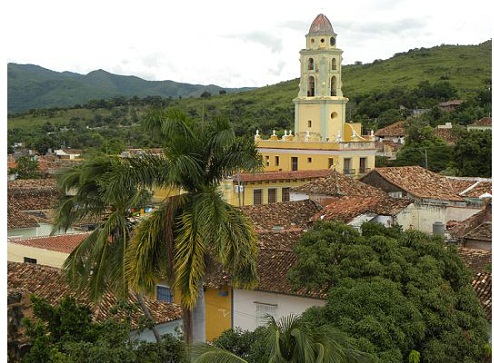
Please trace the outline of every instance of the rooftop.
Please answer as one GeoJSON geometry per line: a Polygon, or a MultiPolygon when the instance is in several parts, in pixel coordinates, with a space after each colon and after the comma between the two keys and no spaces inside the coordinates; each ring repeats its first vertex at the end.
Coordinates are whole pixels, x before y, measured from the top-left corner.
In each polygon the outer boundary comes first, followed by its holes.
{"type": "Polygon", "coordinates": [[[400,167],[392,167],[376,168],[361,179],[362,181],[370,174],[378,174],[388,182],[405,191],[414,197],[424,199],[432,199],[450,201],[464,201],[453,188],[446,177],[435,173],[419,166],[404,166],[400,167]]]}
{"type": "MultiPolygon", "coordinates": [[[[24,294],[34,294],[45,299],[51,304],[58,305],[61,299],[67,296],[71,296],[75,298],[78,303],[87,305],[92,309],[94,319],[100,322],[114,315],[111,311],[118,301],[114,295],[108,293],[103,296],[100,303],[91,302],[85,292],[77,293],[70,288],[59,269],[51,267],[35,264],[8,262],[8,274],[7,285],[9,293],[20,292],[24,294]]],[[[156,324],[161,324],[182,318],[181,317],[181,310],[179,306],[175,304],[158,301],[153,301],[145,296],[144,299],[156,324]]],[[[136,313],[131,316],[131,325],[133,329],[137,328],[139,319],[144,314],[137,304],[138,308],[136,313]]],[[[132,292],[129,297],[130,303],[137,303],[137,298],[132,292]]],[[[123,318],[123,315],[117,315],[118,318],[123,318]]]]}

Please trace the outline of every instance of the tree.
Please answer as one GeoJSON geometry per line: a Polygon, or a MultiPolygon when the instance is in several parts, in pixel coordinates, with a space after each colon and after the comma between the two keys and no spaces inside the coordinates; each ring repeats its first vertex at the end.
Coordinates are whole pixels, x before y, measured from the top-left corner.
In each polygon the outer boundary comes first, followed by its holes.
{"type": "Polygon", "coordinates": [[[296,363],[327,362],[367,362],[369,357],[365,354],[352,348],[351,343],[343,333],[326,325],[318,327],[296,315],[288,315],[276,321],[272,316],[267,316],[267,325],[257,328],[254,332],[230,331],[224,333],[214,341],[214,348],[201,346],[194,351],[194,363],[217,362],[222,358],[226,362],[291,362],[296,363]]]}
{"type": "Polygon", "coordinates": [[[39,163],[36,157],[30,156],[21,156],[16,159],[16,165],[14,168],[10,168],[9,173],[16,174],[18,179],[37,179],[41,177],[41,173],[39,167],[39,163]]]}
{"type": "Polygon", "coordinates": [[[200,304],[201,309],[194,309],[198,314],[192,321],[192,309],[204,301],[202,282],[206,272],[206,260],[214,258],[233,274],[234,283],[248,287],[256,283],[256,243],[252,228],[240,211],[224,201],[218,189],[222,179],[240,170],[251,171],[260,167],[261,162],[252,140],[236,138],[228,121],[219,118],[208,124],[196,124],[181,111],[174,109],[154,109],[149,112],[146,124],[149,132],[162,135],[164,153],[124,159],[106,156],[74,168],[59,179],[63,190],[77,190],[75,194],[64,197],[58,209],[56,228],[67,228],[76,221],[89,216],[103,218],[104,223],[87,238],[67,259],[64,269],[73,285],[81,288],[87,285],[95,299],[109,288],[124,294],[129,286],[138,292],[153,293],[157,283],[163,280],[180,292],[186,341],[192,342],[192,322],[197,323],[197,339],[204,340],[204,305],[200,304]],[[136,206],[142,193],[155,187],[182,190],[181,194],[168,197],[148,216],[139,221],[134,232],[134,225],[129,222],[128,209],[136,206]]]}
{"type": "Polygon", "coordinates": [[[117,321],[113,316],[100,323],[94,322],[90,309],[85,305],[79,304],[71,297],[64,297],[57,306],[51,305],[44,299],[31,295],[34,317],[22,319],[26,329],[26,333],[30,339],[31,348],[27,354],[23,357],[22,362],[50,363],[55,362],[85,363],[90,362],[114,363],[123,362],[135,363],[144,362],[165,362],[186,363],[185,344],[170,335],[165,335],[163,343],[147,343],[130,339],[130,322],[126,320],[117,321]]]}
{"type": "Polygon", "coordinates": [[[453,152],[453,157],[455,166],[459,170],[460,176],[470,176],[490,178],[492,174],[492,132],[475,130],[468,131],[464,130],[459,130],[459,137],[455,145],[453,152]]]}
{"type": "Polygon", "coordinates": [[[396,159],[392,164],[394,166],[419,165],[434,172],[439,172],[447,168],[452,163],[452,147],[447,145],[445,141],[435,136],[433,127],[418,123],[410,125],[407,129],[408,136],[405,139],[405,145],[398,151],[396,159]]]}
{"type": "MultiPolygon", "coordinates": [[[[91,299],[96,301],[100,299],[106,291],[111,291],[121,298],[126,298],[129,288],[125,268],[131,232],[135,225],[131,210],[143,207],[150,201],[151,195],[148,190],[138,188],[134,185],[127,185],[121,188],[111,182],[115,175],[125,167],[120,158],[114,157],[100,156],[58,174],[57,179],[62,196],[56,208],[55,221],[52,231],[66,230],[75,223],[87,219],[94,219],[102,223],[72,251],[64,263],[63,268],[64,273],[70,285],[78,291],[87,290],[91,299]],[[76,191],[68,194],[67,191],[76,191]]],[[[142,309],[146,315],[151,316],[143,300],[138,298],[142,309]]],[[[157,341],[161,340],[156,330],[151,326],[157,341]]]]}
{"type": "Polygon", "coordinates": [[[479,362],[485,358],[484,346],[488,341],[488,327],[481,305],[470,284],[471,275],[453,247],[446,246],[440,237],[427,235],[417,231],[401,231],[397,228],[389,228],[373,223],[365,223],[362,227],[362,235],[343,223],[331,222],[317,222],[311,231],[303,234],[295,249],[299,262],[289,274],[296,287],[305,286],[312,289],[326,288],[328,296],[327,304],[320,308],[311,308],[302,316],[315,324],[328,324],[343,331],[356,340],[358,349],[371,353],[377,362],[405,362],[413,351],[420,353],[420,362],[479,362]]]}
{"type": "Polygon", "coordinates": [[[235,286],[253,287],[257,280],[256,263],[257,249],[255,236],[251,225],[239,210],[224,201],[219,190],[220,182],[226,177],[240,171],[253,171],[261,168],[261,160],[252,138],[237,139],[229,122],[223,118],[217,117],[209,123],[195,123],[178,109],[154,110],[147,115],[147,126],[150,132],[160,134],[164,143],[162,155],[149,155],[138,160],[131,160],[132,167],[129,174],[120,179],[123,183],[130,182],[148,187],[157,186],[180,189],[182,193],[168,198],[148,217],[139,224],[130,247],[130,256],[128,260],[129,281],[136,290],[151,292],[159,281],[164,279],[171,287],[179,291],[183,314],[186,343],[205,340],[203,281],[206,273],[207,261],[215,260],[231,273],[235,286]]]}

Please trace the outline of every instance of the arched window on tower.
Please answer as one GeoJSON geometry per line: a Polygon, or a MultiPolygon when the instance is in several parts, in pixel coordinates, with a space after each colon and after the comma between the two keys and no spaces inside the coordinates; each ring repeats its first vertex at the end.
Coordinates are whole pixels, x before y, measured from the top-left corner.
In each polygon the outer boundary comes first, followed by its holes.
{"type": "Polygon", "coordinates": [[[332,61],[332,70],[337,70],[336,58],[333,58],[332,61]]]}
{"type": "Polygon", "coordinates": [[[331,96],[337,96],[337,80],[335,76],[334,75],[331,79],[330,86],[331,84],[331,96]]]}
{"type": "Polygon", "coordinates": [[[315,88],[315,81],[313,76],[310,76],[308,80],[308,86],[307,95],[308,97],[312,97],[314,96],[315,88]]]}
{"type": "Polygon", "coordinates": [[[309,58],[308,61],[308,70],[313,70],[314,68],[314,62],[313,58],[309,58]]]}

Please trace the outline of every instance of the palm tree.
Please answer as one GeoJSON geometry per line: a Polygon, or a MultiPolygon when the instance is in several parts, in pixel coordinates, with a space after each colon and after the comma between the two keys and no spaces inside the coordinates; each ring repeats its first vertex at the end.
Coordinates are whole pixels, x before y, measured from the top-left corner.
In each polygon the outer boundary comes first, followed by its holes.
{"type": "Polygon", "coordinates": [[[256,259],[257,252],[256,239],[252,227],[240,211],[223,200],[219,187],[222,180],[240,171],[251,171],[260,170],[262,163],[252,139],[240,139],[236,137],[230,123],[220,116],[209,123],[195,124],[181,111],[173,109],[151,111],[147,119],[147,127],[152,133],[163,135],[163,155],[147,157],[135,162],[134,172],[129,178],[135,178],[136,183],[148,187],[157,186],[180,189],[181,193],[165,199],[158,209],[138,225],[130,247],[130,257],[127,261],[129,281],[137,291],[151,292],[162,278],[180,292],[186,342],[205,341],[203,281],[206,274],[208,260],[214,260],[232,274],[234,286],[252,287],[257,282],[256,259]]]}
{"type": "Polygon", "coordinates": [[[62,200],[58,209],[56,228],[67,228],[75,222],[87,217],[104,217],[104,223],[76,248],[64,264],[64,270],[74,286],[81,288],[87,287],[95,299],[108,289],[124,294],[130,288],[141,293],[153,293],[157,283],[163,280],[180,292],[186,342],[205,340],[203,281],[206,273],[207,261],[213,260],[219,263],[232,274],[233,282],[236,286],[251,287],[257,282],[256,262],[257,246],[252,228],[240,211],[223,200],[219,190],[220,181],[240,171],[260,170],[261,162],[253,141],[236,137],[229,122],[219,117],[209,124],[197,125],[182,112],[175,109],[149,111],[146,124],[149,131],[163,138],[163,152],[126,159],[111,157],[88,162],[63,174],[60,184],[65,191],[76,190],[62,200]],[[155,211],[134,226],[129,224],[128,209],[137,205],[143,194],[155,187],[178,189],[180,193],[166,198],[155,211]]]}
{"type": "MultiPolygon", "coordinates": [[[[98,301],[106,291],[111,291],[122,299],[126,298],[129,289],[125,271],[125,262],[131,233],[135,224],[132,220],[131,209],[143,206],[149,201],[151,196],[149,192],[143,189],[138,189],[134,186],[119,189],[110,183],[115,173],[125,167],[120,158],[112,157],[99,157],[83,164],[61,172],[58,176],[58,183],[63,195],[57,206],[53,231],[66,230],[75,223],[89,219],[99,222],[99,226],[74,249],[64,263],[63,268],[64,273],[71,286],[79,291],[86,291],[92,300],[98,301]]],[[[138,301],[147,319],[152,317],[141,295],[137,294],[138,301]]],[[[153,332],[158,342],[162,339],[159,334],[152,326],[153,332]]]]}
{"type": "MultiPolygon", "coordinates": [[[[369,355],[354,349],[343,333],[329,326],[315,327],[304,321],[300,316],[290,315],[283,317],[277,321],[271,316],[266,315],[267,325],[260,330],[264,336],[259,340],[267,355],[262,360],[271,363],[344,363],[370,362],[369,355]]],[[[220,362],[231,363],[244,363],[248,361],[224,349],[203,344],[194,346],[192,350],[192,362],[197,363],[220,362]]],[[[258,357],[253,360],[261,359],[258,357]]]]}
{"type": "Polygon", "coordinates": [[[270,354],[269,363],[303,362],[305,363],[318,362],[363,362],[368,360],[367,355],[352,348],[343,333],[327,325],[315,327],[305,321],[299,316],[291,314],[290,315],[280,318],[278,322],[271,316],[267,316],[267,325],[266,348],[270,350],[270,354]]]}

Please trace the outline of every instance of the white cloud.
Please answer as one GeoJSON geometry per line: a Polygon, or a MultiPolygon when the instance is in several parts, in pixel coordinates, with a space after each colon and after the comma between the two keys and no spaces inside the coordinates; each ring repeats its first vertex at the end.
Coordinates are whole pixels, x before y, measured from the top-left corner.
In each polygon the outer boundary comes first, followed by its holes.
{"type": "Polygon", "coordinates": [[[468,4],[452,1],[447,3],[427,0],[351,0],[329,4],[321,0],[308,3],[252,0],[246,3],[222,0],[207,2],[196,0],[172,3],[154,0],[128,1],[100,1],[70,2],[58,0],[2,1],[3,31],[6,35],[4,49],[7,62],[36,64],[56,71],[70,71],[84,74],[97,69],[103,69],[113,73],[136,76],[150,80],[173,80],[179,82],[207,84],[211,83],[226,87],[263,86],[299,77],[299,52],[305,45],[305,36],[314,18],[321,12],[328,16],[338,36],[338,45],[344,52],[344,63],[348,64],[356,61],[371,62],[375,59],[386,59],[397,53],[413,48],[428,47],[443,44],[478,44],[492,37],[491,17],[481,0],[471,0],[468,4]]]}

